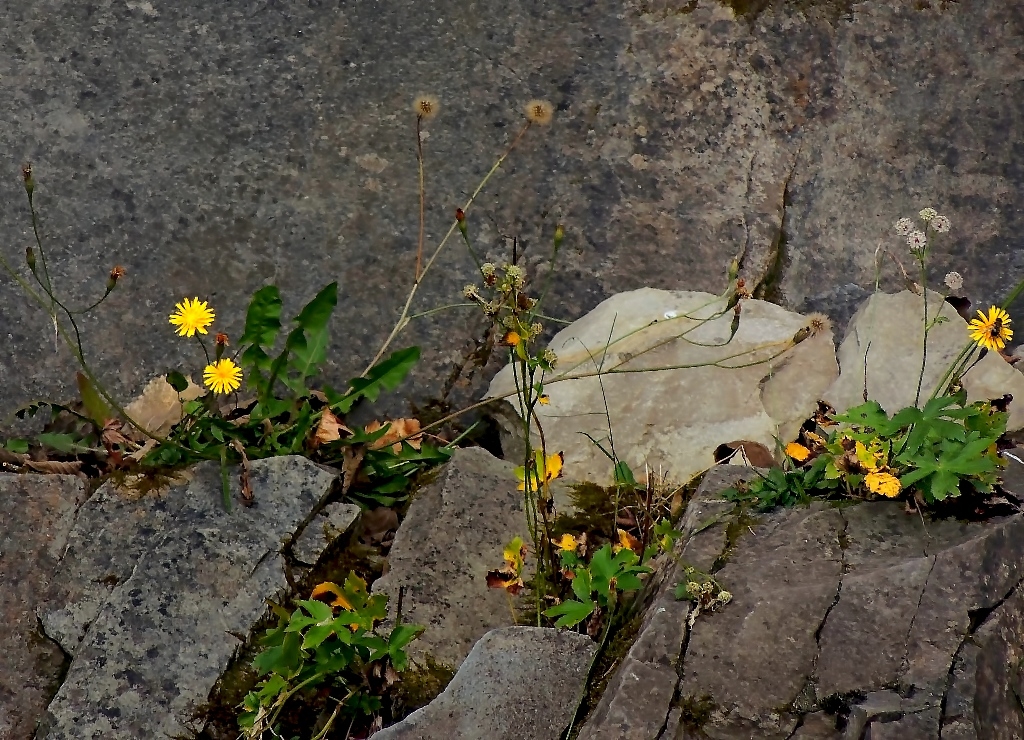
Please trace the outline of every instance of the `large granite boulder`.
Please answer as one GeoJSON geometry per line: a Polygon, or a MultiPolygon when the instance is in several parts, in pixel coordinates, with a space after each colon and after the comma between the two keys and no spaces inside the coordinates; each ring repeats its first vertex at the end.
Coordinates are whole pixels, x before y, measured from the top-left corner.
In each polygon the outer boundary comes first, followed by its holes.
{"type": "Polygon", "coordinates": [[[87,497],[87,483],[73,476],[4,474],[0,475],[0,607],[4,628],[0,634],[0,740],[25,740],[33,735],[36,723],[60,682],[65,666],[65,657],[58,645],[42,634],[34,610],[56,596],[55,574],[65,553],[77,510],[87,497]]]}
{"type": "MultiPolygon", "coordinates": [[[[501,0],[496,3],[307,3],[111,2],[69,5],[57,18],[50,3],[10,0],[0,7],[1,148],[9,153],[0,183],[0,245],[16,267],[32,237],[17,165],[34,159],[42,229],[56,286],[78,307],[98,295],[114,262],[129,273],[96,316],[83,320],[87,354],[123,399],[136,394],[155,371],[202,363],[193,344],[175,340],[165,320],[174,303],[186,295],[212,299],[218,315],[216,328],[238,337],[247,296],[269,279],[278,282],[290,309],[331,279],[340,280],[340,316],[326,372],[336,386],[363,368],[390,328],[413,278],[417,235],[418,195],[411,101],[420,91],[439,95],[442,113],[426,124],[427,244],[435,244],[483,174],[520,129],[522,103],[535,96],[549,98],[557,110],[552,127],[531,130],[468,214],[474,245],[487,259],[509,259],[513,235],[531,272],[546,257],[555,220],[567,225],[559,275],[549,296],[550,311],[563,319],[581,316],[611,294],[641,286],[718,292],[734,256],[749,286],[800,311],[824,310],[842,321],[875,280],[874,250],[880,242],[899,248],[891,223],[930,204],[953,218],[955,238],[937,244],[932,265],[963,272],[971,299],[989,303],[1024,273],[1021,142],[1024,137],[1018,50],[1024,44],[1020,5],[1006,0],[863,2],[501,0]]],[[[0,361],[0,406],[73,393],[73,361],[62,348],[56,355],[46,317],[4,278],[0,314],[7,351],[0,361]]],[[[418,319],[404,341],[425,346],[413,396],[429,396],[467,349],[465,336],[481,328],[476,319],[445,312],[418,319]]],[[[413,310],[450,304],[474,274],[473,262],[455,238],[425,282],[413,310]]],[[[475,398],[487,383],[487,372],[476,372],[454,395],[475,398]]],[[[884,261],[882,285],[896,285],[896,268],[884,261]]]]}
{"type": "Polygon", "coordinates": [[[911,740],[1014,738],[1024,734],[1024,715],[1019,698],[1024,687],[1024,518],[1020,515],[978,523],[922,519],[893,501],[834,508],[818,504],[741,519],[716,495],[723,487],[753,471],[734,468],[712,469],[686,511],[681,562],[713,574],[734,597],[726,607],[698,616],[687,635],[685,621],[689,609],[665,603],[669,589],[683,577],[680,570],[668,578],[637,639],[579,736],[636,740],[784,740],[852,740],[866,737],[911,740]]]}
{"type": "Polygon", "coordinates": [[[475,644],[451,682],[438,697],[400,722],[371,736],[376,740],[558,740],[571,720],[580,700],[596,645],[589,637],[578,633],[533,627],[509,627],[488,632],[475,644]]]}
{"type": "MultiPolygon", "coordinates": [[[[639,472],[648,465],[681,482],[715,464],[714,451],[720,445],[738,440],[756,441],[773,451],[777,439],[794,439],[802,423],[815,411],[819,397],[839,374],[830,330],[826,329],[792,347],[792,338],[809,323],[807,318],[765,301],[743,300],[737,332],[730,338],[734,314],[723,299],[709,294],[646,288],[613,296],[556,335],[549,345],[559,357],[556,369],[544,382],[551,403],[535,407],[549,449],[565,452],[565,475],[573,480],[610,481],[612,467],[606,456],[585,434],[607,445],[610,423],[619,456],[639,472]]],[[[487,395],[500,398],[516,390],[510,365],[493,380],[487,395]]],[[[521,424],[512,404],[504,406],[509,432],[521,434],[521,424]]]]}
{"type": "MultiPolygon", "coordinates": [[[[869,398],[876,401],[890,414],[915,403],[919,378],[921,382],[920,405],[924,404],[958,355],[970,342],[968,324],[940,294],[928,291],[928,319],[941,318],[928,332],[926,361],[922,375],[924,304],[923,297],[907,290],[896,294],[874,293],[866,300],[853,317],[838,351],[841,375],[822,397],[839,411],[862,403],[865,386],[869,398]]],[[[964,376],[963,383],[970,401],[1000,398],[1007,393],[1018,399],[1009,406],[1008,430],[1024,428],[1024,375],[995,353],[989,352],[964,376]]]]}
{"type": "MultiPolygon", "coordinates": [[[[84,504],[61,552],[55,581],[61,586],[51,602],[38,608],[45,630],[71,657],[70,666],[48,708],[37,737],[41,740],[74,740],[87,737],[131,740],[161,736],[180,736],[195,727],[195,716],[235,653],[267,611],[266,598],[279,598],[288,587],[284,552],[329,493],[336,475],[300,457],[283,457],[252,462],[250,481],[256,497],[252,506],[235,505],[227,512],[222,505],[220,466],[212,462],[195,467],[190,484],[173,488],[162,497],[127,502],[109,483],[84,504]]],[[[238,501],[237,475],[232,475],[232,495],[238,501]]]]}
{"type": "Polygon", "coordinates": [[[512,606],[504,590],[487,588],[487,572],[502,565],[504,547],[515,535],[529,540],[522,492],[518,491],[512,464],[496,458],[481,448],[460,448],[439,472],[436,481],[418,491],[389,551],[387,572],[373,584],[373,591],[387,593],[393,616],[402,593],[402,621],[427,627],[422,636],[408,646],[411,658],[423,662],[428,658],[456,669],[481,637],[492,629],[514,625],[512,606]]]}

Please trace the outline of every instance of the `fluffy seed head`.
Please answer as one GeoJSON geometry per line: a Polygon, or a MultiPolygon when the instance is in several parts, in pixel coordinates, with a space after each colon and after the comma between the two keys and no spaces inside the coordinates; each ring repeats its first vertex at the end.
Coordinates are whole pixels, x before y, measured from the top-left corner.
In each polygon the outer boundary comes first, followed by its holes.
{"type": "Polygon", "coordinates": [[[945,277],[944,282],[949,289],[953,291],[959,291],[963,286],[963,277],[957,272],[953,271],[948,273],[945,277]]]}
{"type": "Polygon", "coordinates": [[[435,97],[427,95],[419,95],[414,102],[414,111],[421,120],[426,120],[436,115],[439,105],[438,101],[435,97]]]}
{"type": "Polygon", "coordinates": [[[540,125],[546,125],[550,123],[553,117],[553,108],[549,102],[537,99],[528,102],[525,107],[525,111],[528,121],[540,125]]]}

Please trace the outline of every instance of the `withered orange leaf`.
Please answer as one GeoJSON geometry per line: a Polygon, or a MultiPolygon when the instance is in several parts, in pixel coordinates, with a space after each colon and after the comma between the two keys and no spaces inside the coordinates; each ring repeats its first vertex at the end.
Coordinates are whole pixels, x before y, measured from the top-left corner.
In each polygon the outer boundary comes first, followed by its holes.
{"type": "Polygon", "coordinates": [[[521,577],[516,574],[511,568],[502,568],[490,571],[486,575],[486,580],[488,588],[500,588],[505,590],[510,594],[514,596],[521,592],[524,587],[524,583],[521,577]]]}
{"type": "MultiPolygon", "coordinates": [[[[419,420],[412,418],[403,418],[385,422],[391,424],[383,436],[369,445],[370,450],[379,450],[389,446],[395,454],[400,454],[402,449],[402,441],[409,443],[413,448],[419,450],[422,442],[421,426],[419,420]]],[[[366,426],[365,430],[368,434],[378,431],[385,425],[375,420],[366,426]]]]}
{"type": "Polygon", "coordinates": [[[329,408],[324,408],[312,442],[314,448],[322,444],[327,444],[341,439],[343,434],[347,436],[352,434],[352,430],[345,426],[329,408]]]}

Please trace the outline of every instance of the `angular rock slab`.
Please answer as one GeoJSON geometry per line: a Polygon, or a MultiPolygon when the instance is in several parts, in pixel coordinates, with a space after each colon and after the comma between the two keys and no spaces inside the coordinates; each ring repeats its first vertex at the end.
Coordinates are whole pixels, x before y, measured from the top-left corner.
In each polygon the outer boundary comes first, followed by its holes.
{"type": "MultiPolygon", "coordinates": [[[[719,466],[705,477],[713,482],[693,497],[682,526],[691,535],[683,548],[681,561],[715,572],[716,580],[733,594],[733,601],[720,611],[698,617],[686,644],[677,701],[685,708],[693,701],[708,699],[713,711],[697,736],[724,740],[892,737],[937,740],[942,738],[1017,738],[1024,727],[1024,714],[1017,699],[1024,691],[1024,516],[970,523],[948,520],[922,521],[893,502],[874,502],[839,508],[812,507],[773,511],[754,520],[725,516],[713,507],[712,488],[730,483],[735,473],[719,466]],[[833,713],[839,704],[845,704],[845,727],[833,713]]],[[[695,737],[684,721],[676,723],[670,710],[664,735],[636,734],[637,738],[676,740],[695,737]]]]}
{"type": "MultiPolygon", "coordinates": [[[[608,438],[606,402],[618,454],[637,471],[648,464],[680,481],[714,465],[713,451],[718,445],[737,440],[753,440],[774,449],[776,438],[791,440],[838,374],[831,332],[823,332],[787,349],[786,344],[807,322],[807,318],[760,300],[744,300],[738,330],[729,342],[732,315],[721,298],[705,293],[645,288],[615,295],[556,335],[549,346],[559,357],[555,371],[544,382],[551,403],[537,407],[548,449],[565,451],[565,476],[578,480],[607,481],[612,477],[608,459],[583,433],[600,440],[608,438]],[[610,370],[633,371],[669,366],[673,370],[606,373],[610,370]],[[605,371],[604,378],[579,376],[597,371],[599,365],[605,371]]],[[[499,398],[515,391],[511,366],[497,374],[487,393],[499,398]]]]}
{"type": "MultiPolygon", "coordinates": [[[[99,737],[114,740],[185,735],[193,712],[201,705],[251,628],[266,612],[265,600],[287,587],[282,549],[329,492],[335,475],[298,456],[252,462],[251,481],[257,501],[249,508],[235,503],[229,513],[222,508],[220,466],[211,462],[196,467],[194,479],[185,490],[172,490],[160,530],[151,533],[129,575],[109,592],[81,639],[63,684],[50,704],[39,739],[68,740],[99,737]]],[[[232,475],[232,495],[237,502],[237,476],[232,475]]]]}
{"type": "MultiPolygon", "coordinates": [[[[922,361],[924,303],[922,297],[908,290],[893,294],[878,292],[871,295],[852,318],[838,352],[841,371],[838,378],[822,397],[840,412],[863,402],[864,380],[866,367],[868,397],[876,401],[890,414],[914,404],[922,361]]],[[[928,291],[929,320],[938,315],[945,320],[929,329],[926,365],[921,386],[921,405],[928,398],[949,366],[970,341],[967,323],[939,294],[928,291]]],[[[990,352],[964,376],[963,384],[971,401],[998,398],[1009,392],[1016,400],[1010,404],[1008,430],[1024,428],[1024,375],[1003,360],[998,354],[990,352]]]]}
{"type": "Polygon", "coordinates": [[[476,642],[489,630],[513,624],[506,592],[486,587],[486,572],[503,564],[502,548],[516,535],[529,540],[523,504],[511,463],[499,460],[481,448],[459,448],[440,472],[437,480],[417,493],[397,533],[388,557],[389,571],[374,583],[373,590],[388,594],[391,608],[397,607],[399,591],[404,588],[402,621],[425,626],[427,631],[408,648],[413,659],[429,656],[446,665],[458,667],[476,642]]]}
{"type": "Polygon", "coordinates": [[[31,736],[59,682],[65,658],[58,646],[41,636],[34,610],[54,597],[54,574],[65,548],[79,507],[86,499],[87,483],[73,476],[0,474],[0,617],[4,626],[0,634],[0,740],[22,740],[31,736]]]}
{"type": "Polygon", "coordinates": [[[589,637],[578,633],[533,627],[509,627],[490,631],[477,642],[446,689],[428,705],[416,711],[400,722],[373,734],[373,740],[557,740],[570,722],[581,696],[596,645],[589,637]]]}

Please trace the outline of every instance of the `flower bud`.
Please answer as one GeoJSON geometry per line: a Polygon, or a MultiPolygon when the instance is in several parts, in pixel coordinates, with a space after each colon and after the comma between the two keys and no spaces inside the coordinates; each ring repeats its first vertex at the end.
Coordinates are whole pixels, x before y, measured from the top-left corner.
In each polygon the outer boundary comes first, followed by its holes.
{"type": "Polygon", "coordinates": [[[36,258],[34,248],[30,246],[26,247],[26,262],[30,270],[35,274],[36,266],[36,258]]]}
{"type": "Polygon", "coordinates": [[[108,278],[106,289],[108,293],[112,291],[120,278],[124,276],[126,272],[124,267],[118,265],[111,269],[108,278]]]}
{"type": "Polygon", "coordinates": [[[25,189],[29,196],[33,195],[34,187],[34,183],[33,172],[31,163],[25,163],[22,167],[22,172],[25,189]]]}
{"type": "Polygon", "coordinates": [[[554,248],[557,252],[564,237],[564,228],[562,224],[558,224],[555,229],[554,236],[554,248]]]}

